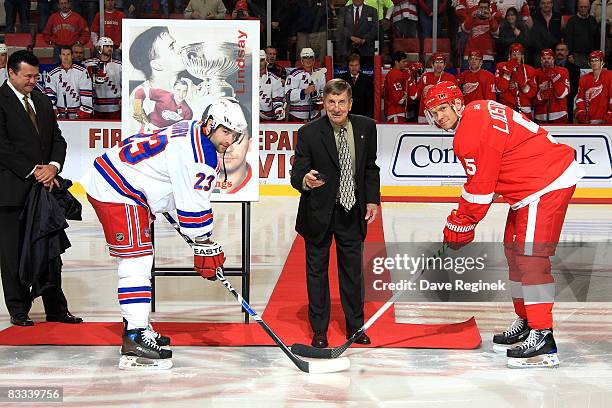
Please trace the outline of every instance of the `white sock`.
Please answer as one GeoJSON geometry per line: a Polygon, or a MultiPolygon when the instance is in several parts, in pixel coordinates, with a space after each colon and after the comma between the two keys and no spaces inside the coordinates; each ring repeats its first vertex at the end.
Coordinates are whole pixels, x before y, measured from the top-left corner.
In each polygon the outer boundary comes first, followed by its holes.
{"type": "Polygon", "coordinates": [[[119,277],[118,284],[118,298],[123,318],[128,322],[127,330],[139,328],[147,328],[149,321],[151,294],[150,272],[153,258],[152,256],[143,256],[145,257],[127,258],[122,258],[119,262],[118,273],[119,277]]]}

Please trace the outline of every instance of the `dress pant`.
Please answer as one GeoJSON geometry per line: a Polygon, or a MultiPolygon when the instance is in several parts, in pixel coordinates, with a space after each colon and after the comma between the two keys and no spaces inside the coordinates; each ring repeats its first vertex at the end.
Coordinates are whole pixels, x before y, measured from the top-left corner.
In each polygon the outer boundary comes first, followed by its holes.
{"type": "Polygon", "coordinates": [[[330,295],[328,275],[329,255],[332,239],[335,238],[336,244],[338,274],[341,303],[344,311],[347,333],[351,334],[360,328],[364,322],[364,289],[362,269],[362,258],[363,242],[361,238],[358,203],[347,213],[340,204],[336,204],[329,229],[321,242],[313,242],[306,240],[305,244],[306,252],[306,263],[307,285],[309,305],[308,310],[309,321],[313,331],[326,331],[328,327],[330,314],[330,295]]]}
{"type": "MultiPolygon", "coordinates": [[[[0,210],[0,224],[4,230],[0,234],[0,264],[3,289],[6,306],[11,316],[29,313],[31,306],[30,288],[22,287],[19,276],[19,262],[23,240],[25,224],[18,219],[24,207],[10,206],[2,206],[0,210]]],[[[45,310],[47,315],[60,315],[68,311],[66,299],[61,288],[61,274],[57,273],[53,281],[48,283],[42,297],[45,310]]],[[[61,269],[61,262],[58,257],[60,265],[56,266],[61,269]]]]}

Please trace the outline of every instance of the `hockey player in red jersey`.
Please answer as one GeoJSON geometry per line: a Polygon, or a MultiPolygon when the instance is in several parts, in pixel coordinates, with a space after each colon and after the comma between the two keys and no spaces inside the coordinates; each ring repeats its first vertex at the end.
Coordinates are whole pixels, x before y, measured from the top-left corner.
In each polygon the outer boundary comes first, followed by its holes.
{"type": "Polygon", "coordinates": [[[475,100],[496,100],[495,89],[495,78],[493,74],[481,68],[482,62],[482,53],[477,50],[470,51],[468,63],[470,70],[464,71],[457,75],[457,81],[463,93],[466,104],[475,100]]]}
{"type": "Polygon", "coordinates": [[[553,49],[543,49],[540,53],[541,68],[537,69],[535,78],[538,89],[534,99],[535,121],[541,124],[564,124],[568,123],[567,103],[567,97],[570,87],[568,70],[565,67],[555,66],[553,49]]]}
{"type": "Polygon", "coordinates": [[[394,65],[385,77],[384,88],[384,103],[385,117],[387,122],[400,123],[406,122],[406,117],[412,117],[409,113],[413,108],[414,101],[417,97],[418,91],[411,72],[408,68],[407,54],[401,50],[393,54],[393,59],[394,65]]]}
{"type": "Polygon", "coordinates": [[[495,79],[496,87],[500,94],[499,102],[525,114],[530,118],[532,117],[531,99],[536,95],[537,90],[537,86],[534,79],[535,75],[535,69],[524,63],[524,47],[519,43],[515,43],[510,46],[509,61],[498,63],[496,70],[495,79]]]}
{"type": "Polygon", "coordinates": [[[235,143],[240,143],[246,132],[247,122],[239,103],[234,98],[220,98],[209,106],[200,121],[182,121],[151,134],[136,134],[124,140],[122,144],[108,150],[94,161],[93,166],[82,181],[90,201],[102,225],[111,256],[118,258],[118,298],[125,327],[119,369],[168,369],[172,367],[172,352],[161,347],[170,345],[170,339],[155,332],[149,324],[151,293],[150,277],[154,250],[151,238],[150,224],[154,218],[153,214],[176,210],[180,231],[194,240],[194,268],[203,278],[215,280],[217,268],[222,268],[225,258],[221,245],[211,240],[213,229],[213,215],[210,200],[211,193],[216,185],[218,162],[218,153],[224,153],[235,143]]]}
{"type": "Polygon", "coordinates": [[[455,130],[453,150],[466,172],[467,180],[463,187],[458,207],[448,216],[444,230],[444,242],[455,250],[473,241],[476,224],[483,219],[496,196],[501,195],[510,206],[505,228],[504,245],[509,268],[510,286],[517,318],[507,330],[493,337],[495,351],[506,351],[510,368],[519,368],[539,366],[550,367],[560,365],[552,330],[553,324],[552,312],[555,290],[549,257],[554,255],[569,202],[583,171],[574,160],[574,150],[569,146],[556,142],[548,132],[522,114],[494,101],[476,100],[464,106],[462,93],[452,82],[442,82],[432,87],[425,98],[428,120],[444,130],[455,130]]]}
{"type": "Polygon", "coordinates": [[[605,123],[612,124],[612,73],[608,70],[604,68],[604,55],[602,51],[597,50],[590,53],[589,58],[589,63],[593,71],[584,75],[580,78],[578,92],[576,99],[576,108],[574,115],[579,124],[601,124],[605,123]]]}
{"type": "Polygon", "coordinates": [[[440,53],[434,53],[431,57],[431,63],[433,68],[433,72],[427,72],[422,75],[417,84],[420,101],[418,123],[428,123],[425,115],[424,104],[425,96],[431,87],[436,84],[445,81],[449,81],[456,84],[456,79],[452,74],[444,72],[446,62],[444,54],[440,53]]]}

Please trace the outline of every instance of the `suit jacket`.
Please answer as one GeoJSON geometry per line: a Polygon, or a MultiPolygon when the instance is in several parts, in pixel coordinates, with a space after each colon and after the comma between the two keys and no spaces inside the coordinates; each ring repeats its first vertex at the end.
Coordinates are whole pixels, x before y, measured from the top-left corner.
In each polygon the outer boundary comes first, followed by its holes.
{"type": "Polygon", "coordinates": [[[52,161],[58,162],[62,167],[64,162],[66,153],[66,142],[62,136],[55,117],[50,100],[35,88],[30,95],[35,107],[38,124],[38,132],[32,123],[21,102],[5,82],[0,88],[0,206],[23,206],[28,192],[35,180],[33,176],[26,178],[37,164],[48,164],[52,161]]]}
{"type": "MultiPolygon", "coordinates": [[[[340,178],[340,169],[337,149],[332,127],[327,116],[323,116],[299,128],[291,179],[291,184],[301,195],[296,222],[296,231],[306,239],[315,243],[320,242],[329,228],[334,210],[340,178]],[[302,188],[303,177],[313,168],[327,177],[323,186],[310,190],[302,188]]],[[[377,144],[376,124],[372,119],[357,115],[349,114],[353,129],[355,144],[355,159],[356,205],[359,211],[359,220],[361,232],[361,240],[365,239],[367,228],[365,217],[367,203],[380,204],[380,181],[379,168],[376,164],[377,144]]]]}
{"type": "Polygon", "coordinates": [[[340,75],[339,78],[343,79],[351,85],[352,89],[352,95],[353,101],[352,108],[350,112],[357,115],[361,115],[373,118],[373,110],[374,88],[372,77],[360,72],[354,85],[352,82],[352,78],[350,72],[348,71],[340,75]]]}
{"type": "Polygon", "coordinates": [[[378,34],[378,15],[376,9],[370,6],[363,4],[359,21],[357,25],[354,24],[354,16],[353,12],[354,8],[352,5],[341,8],[337,22],[337,31],[339,51],[341,55],[346,56],[354,51],[363,56],[370,57],[374,55],[375,47],[374,47],[378,34]],[[365,43],[354,50],[350,39],[351,35],[365,39],[365,43]]]}

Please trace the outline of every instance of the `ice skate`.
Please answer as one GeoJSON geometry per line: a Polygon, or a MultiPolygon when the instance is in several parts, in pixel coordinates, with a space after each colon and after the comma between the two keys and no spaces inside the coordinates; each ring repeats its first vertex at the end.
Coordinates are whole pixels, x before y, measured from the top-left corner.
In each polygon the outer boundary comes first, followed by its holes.
{"type": "Polygon", "coordinates": [[[494,334],[493,339],[493,351],[500,353],[505,353],[508,349],[512,348],[520,342],[525,340],[529,334],[530,329],[526,319],[518,318],[508,327],[508,329],[502,333],[494,334]]]}
{"type": "Polygon", "coordinates": [[[160,347],[156,342],[152,334],[146,329],[134,329],[124,331],[119,369],[161,370],[172,368],[172,351],[160,347]]]}
{"type": "Polygon", "coordinates": [[[524,368],[547,367],[557,367],[560,363],[557,353],[557,349],[553,334],[552,329],[531,329],[528,337],[523,343],[514,348],[507,350],[507,357],[509,357],[507,364],[509,368],[524,368]]]}
{"type": "Polygon", "coordinates": [[[154,330],[151,324],[149,324],[145,330],[149,332],[153,337],[158,346],[166,348],[170,346],[171,342],[170,338],[159,333],[154,330]]]}

